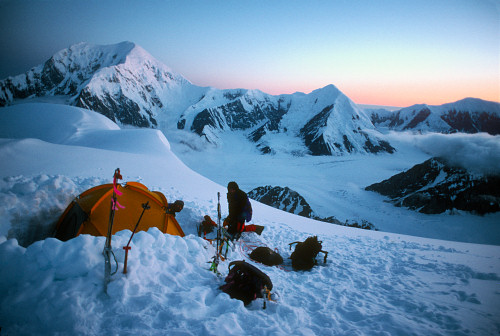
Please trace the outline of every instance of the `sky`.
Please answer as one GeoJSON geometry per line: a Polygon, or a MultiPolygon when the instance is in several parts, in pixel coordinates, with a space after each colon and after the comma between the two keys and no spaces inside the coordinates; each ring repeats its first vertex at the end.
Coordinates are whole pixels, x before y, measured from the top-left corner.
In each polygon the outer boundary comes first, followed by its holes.
{"type": "Polygon", "coordinates": [[[493,0],[368,0],[302,1],[288,0],[266,1],[204,1],[56,0],[0,0],[0,79],[20,74],[45,61],[58,51],[80,42],[105,45],[128,41],[134,42],[173,70],[197,85],[228,89],[234,88],[257,89],[270,94],[307,93],[332,83],[356,103],[405,107],[421,103],[437,105],[471,97],[500,102],[500,2],[493,0]]]}

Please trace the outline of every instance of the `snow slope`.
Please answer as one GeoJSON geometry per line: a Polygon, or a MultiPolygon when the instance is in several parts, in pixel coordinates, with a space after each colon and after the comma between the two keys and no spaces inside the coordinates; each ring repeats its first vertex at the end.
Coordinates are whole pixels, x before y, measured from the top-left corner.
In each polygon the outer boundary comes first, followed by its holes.
{"type": "MultiPolygon", "coordinates": [[[[217,184],[187,168],[170,150],[167,139],[155,130],[121,129],[93,112],[67,106],[62,110],[52,104],[31,104],[0,109],[0,301],[0,325],[5,335],[167,335],[424,335],[494,335],[500,333],[500,247],[438,240],[342,227],[303,218],[253,202],[254,217],[252,222],[266,227],[262,235],[245,234],[242,240],[258,242],[278,249],[285,258],[289,256],[288,243],[317,234],[330,254],[327,263],[318,265],[309,272],[296,272],[258,265],[273,280],[276,302],[270,302],[264,311],[261,299],[247,307],[220,291],[229,261],[247,258],[238,243],[230,249],[227,260],[219,265],[221,278],[207,269],[215,250],[208,242],[193,235],[196,225],[206,213],[216,217],[217,192],[221,192],[223,217],[228,214],[223,180],[217,184]],[[104,261],[102,254],[105,237],[81,236],[66,242],[47,237],[22,248],[16,236],[26,241],[37,240],[32,231],[48,229],[72,198],[93,185],[110,182],[116,167],[121,169],[125,181],[140,181],[151,189],[163,192],[168,200],[183,199],[187,206],[177,217],[187,236],[183,238],[162,234],[156,229],[137,233],[132,241],[127,275],[122,273],[124,257],[122,246],[130,239],[130,231],[123,231],[115,235],[112,242],[118,263],[118,270],[108,287],[107,295],[103,293],[104,261]],[[100,134],[96,142],[92,134],[100,134]]],[[[337,161],[328,163],[331,167],[342,163],[337,161]]],[[[242,178],[246,171],[241,171],[236,178],[242,178]]],[[[348,168],[355,168],[355,159],[348,168]]],[[[300,169],[291,166],[291,173],[300,169]]],[[[250,181],[242,179],[244,186],[250,181]]]]}

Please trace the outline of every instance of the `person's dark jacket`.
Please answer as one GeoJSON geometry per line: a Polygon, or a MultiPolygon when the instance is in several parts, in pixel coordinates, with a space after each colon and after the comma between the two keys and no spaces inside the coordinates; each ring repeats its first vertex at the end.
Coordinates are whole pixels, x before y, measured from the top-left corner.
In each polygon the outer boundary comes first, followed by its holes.
{"type": "Polygon", "coordinates": [[[229,212],[228,220],[229,222],[228,232],[233,233],[238,232],[237,227],[238,223],[243,225],[245,221],[245,217],[244,208],[247,202],[248,198],[247,194],[243,190],[238,189],[233,193],[228,193],[227,196],[229,212]]]}

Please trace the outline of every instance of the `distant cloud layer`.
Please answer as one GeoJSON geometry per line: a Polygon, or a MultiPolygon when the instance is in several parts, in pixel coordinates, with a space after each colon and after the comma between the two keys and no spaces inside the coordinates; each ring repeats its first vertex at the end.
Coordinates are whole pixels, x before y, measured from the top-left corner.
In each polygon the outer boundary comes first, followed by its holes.
{"type": "Polygon", "coordinates": [[[425,134],[399,133],[393,132],[387,135],[389,141],[393,140],[407,142],[411,142],[423,151],[433,156],[442,157],[452,164],[460,166],[474,173],[500,175],[500,136],[494,136],[486,133],[472,134],[464,134],[460,133],[454,134],[429,133],[425,134]]]}

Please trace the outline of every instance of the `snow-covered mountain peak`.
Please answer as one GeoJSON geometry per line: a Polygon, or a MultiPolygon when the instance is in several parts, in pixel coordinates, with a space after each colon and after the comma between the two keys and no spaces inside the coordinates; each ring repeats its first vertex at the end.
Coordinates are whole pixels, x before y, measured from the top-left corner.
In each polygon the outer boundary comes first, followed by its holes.
{"type": "Polygon", "coordinates": [[[481,112],[487,112],[492,113],[500,117],[500,103],[496,102],[481,100],[483,99],[473,98],[469,97],[455,102],[441,105],[440,109],[444,111],[454,110],[458,111],[481,112]]]}
{"type": "MultiPolygon", "coordinates": [[[[83,71],[89,73],[94,74],[105,68],[120,66],[132,72],[138,72],[145,66],[149,68],[153,67],[165,72],[172,73],[173,71],[168,67],[154,58],[154,57],[141,47],[132,42],[125,41],[120,43],[109,45],[99,45],[83,42],[73,45],[66,49],[60,51],[50,58],[56,62],[56,65],[60,71],[77,72],[83,71]]],[[[175,77],[182,78],[182,76],[175,74],[175,77]]]]}
{"type": "Polygon", "coordinates": [[[133,44],[133,48],[127,53],[125,61],[123,65],[132,73],[149,72],[155,77],[153,78],[144,78],[149,82],[154,82],[155,80],[159,82],[166,82],[173,81],[181,83],[187,83],[191,84],[191,82],[179,74],[174,72],[170,67],[159,61],[144,49],[137,45],[133,44]]]}
{"type": "Polygon", "coordinates": [[[343,94],[335,85],[331,84],[329,84],[322,88],[317,89],[312,91],[311,94],[313,96],[319,96],[323,95],[332,96],[336,96],[342,94],[343,94]]]}
{"type": "MultiPolygon", "coordinates": [[[[82,42],[71,46],[58,52],[42,65],[37,68],[32,75],[36,78],[38,74],[41,74],[42,83],[46,85],[50,95],[51,85],[58,88],[59,93],[70,94],[76,93],[79,89],[74,88],[83,85],[100,71],[112,67],[125,63],[128,55],[137,48],[135,44],[130,42],[124,42],[112,45],[97,45],[82,42]]],[[[20,75],[16,77],[21,77],[25,75],[20,75]]],[[[41,91],[39,95],[44,93],[41,91]]]]}
{"type": "MultiPolygon", "coordinates": [[[[116,65],[124,62],[126,57],[136,46],[134,43],[126,42],[110,45],[98,45],[82,42],[80,42],[56,53],[52,58],[68,67],[72,64],[78,64],[82,66],[88,66],[95,65],[98,61],[101,67],[116,65]]],[[[69,70],[78,70],[77,68],[69,70]]]]}
{"type": "Polygon", "coordinates": [[[468,97],[457,101],[440,105],[418,104],[403,108],[398,111],[417,111],[425,109],[428,109],[436,113],[440,113],[452,110],[460,111],[475,112],[492,112],[500,115],[500,103],[491,101],[487,101],[477,98],[468,97]]]}
{"type": "MultiPolygon", "coordinates": [[[[0,81],[0,105],[7,105],[15,99],[37,96],[64,95],[73,96],[75,104],[86,108],[85,98],[81,96],[83,90],[87,89],[85,96],[89,95],[89,85],[95,90],[111,95],[117,95],[124,86],[137,86],[139,81],[150,93],[156,87],[163,86],[192,85],[189,81],[180,75],[175,73],[168,67],[157,60],[141,47],[131,42],[123,42],[111,45],[98,45],[82,42],[60,51],[55,54],[43,64],[38,66],[23,74],[0,81]],[[112,88],[113,83],[117,84],[119,87],[112,88]]],[[[102,109],[95,109],[109,117],[102,109]]]]}

